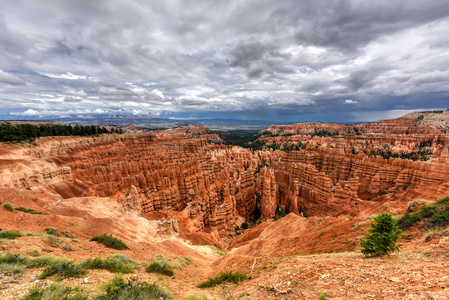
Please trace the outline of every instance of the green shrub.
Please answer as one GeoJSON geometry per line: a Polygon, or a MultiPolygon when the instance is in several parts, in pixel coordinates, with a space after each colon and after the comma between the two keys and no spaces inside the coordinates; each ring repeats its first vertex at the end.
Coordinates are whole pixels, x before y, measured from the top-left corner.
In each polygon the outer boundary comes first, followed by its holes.
{"type": "Polygon", "coordinates": [[[13,275],[19,274],[23,272],[26,267],[27,266],[17,264],[9,263],[0,263],[0,274],[13,275]]]}
{"type": "Polygon", "coordinates": [[[438,199],[434,204],[421,207],[417,212],[413,213],[406,213],[403,217],[399,219],[397,224],[400,229],[405,229],[413,226],[415,223],[425,219],[424,224],[425,228],[430,230],[437,227],[440,228],[445,227],[449,225],[449,196],[438,199]]]}
{"type": "Polygon", "coordinates": [[[41,249],[37,247],[33,247],[29,249],[28,253],[30,256],[37,257],[41,255],[41,249]]]}
{"type": "Polygon", "coordinates": [[[61,278],[76,278],[81,277],[86,274],[87,274],[87,270],[83,266],[74,264],[71,260],[63,258],[59,258],[54,260],[51,264],[44,269],[42,273],[39,277],[39,279],[43,279],[56,274],[61,278]]]}
{"type": "Polygon", "coordinates": [[[92,237],[89,241],[95,241],[103,244],[107,247],[119,250],[130,249],[126,244],[121,241],[121,240],[114,237],[111,235],[103,234],[101,235],[92,237]]]}
{"type": "Polygon", "coordinates": [[[195,265],[188,257],[176,256],[174,257],[177,258],[180,265],[181,266],[191,265],[195,265]]]}
{"type": "Polygon", "coordinates": [[[4,255],[0,255],[0,274],[4,274],[13,275],[18,274],[23,272],[26,267],[29,260],[25,257],[19,254],[12,254],[8,253],[4,255]]]}
{"type": "Polygon", "coordinates": [[[163,274],[168,276],[172,276],[174,275],[174,271],[173,270],[166,261],[160,260],[150,263],[146,269],[146,272],[153,273],[158,273],[163,274]]]}
{"type": "Polygon", "coordinates": [[[38,278],[43,279],[49,276],[56,274],[60,277],[63,278],[80,277],[86,274],[87,270],[83,266],[79,264],[75,264],[70,260],[66,258],[62,258],[54,257],[46,255],[46,256],[39,257],[34,259],[29,259],[26,263],[28,268],[32,268],[45,267],[42,273],[38,278]]]}
{"type": "Polygon", "coordinates": [[[226,271],[224,272],[220,272],[218,276],[211,278],[207,278],[209,279],[203,282],[202,282],[197,285],[198,288],[205,288],[212,287],[225,282],[231,282],[237,284],[244,281],[247,277],[246,275],[239,272],[226,271]]]}
{"type": "Polygon", "coordinates": [[[404,216],[397,221],[398,228],[402,230],[406,229],[413,226],[414,224],[422,219],[420,215],[416,213],[409,214],[408,212],[404,214],[404,216]]]}
{"type": "Polygon", "coordinates": [[[6,270],[19,270],[23,271],[23,269],[28,268],[32,268],[45,267],[42,273],[39,277],[39,279],[43,279],[49,276],[56,274],[60,277],[63,278],[80,277],[86,274],[87,272],[86,268],[80,264],[75,264],[70,260],[66,258],[60,258],[49,256],[44,256],[33,259],[23,256],[19,254],[10,254],[8,253],[4,255],[0,255],[0,265],[6,270]]]}
{"type": "Polygon", "coordinates": [[[55,264],[57,264],[59,260],[61,260],[62,259],[58,258],[52,256],[46,255],[28,261],[27,266],[30,268],[36,268],[49,266],[55,264]]]}
{"type": "Polygon", "coordinates": [[[83,294],[80,288],[75,287],[75,288],[55,283],[46,288],[35,288],[30,290],[30,292],[21,300],[36,300],[53,299],[74,300],[84,300],[88,299],[88,296],[83,294]]]}
{"type": "Polygon", "coordinates": [[[68,231],[62,231],[61,234],[68,238],[73,238],[71,239],[75,238],[75,235],[74,235],[68,231]]]}
{"type": "Polygon", "coordinates": [[[47,240],[48,241],[48,245],[54,248],[59,248],[62,242],[63,241],[56,236],[54,235],[48,235],[47,240]]]}
{"type": "Polygon", "coordinates": [[[449,196],[444,196],[446,197],[443,197],[437,200],[436,203],[438,205],[445,206],[449,206],[449,196]]]}
{"type": "Polygon", "coordinates": [[[133,273],[134,269],[138,269],[142,266],[136,262],[132,260],[126,256],[116,254],[110,256],[106,259],[101,259],[103,258],[98,257],[94,259],[89,259],[80,263],[80,265],[87,269],[102,269],[117,273],[133,273]]]}
{"type": "Polygon", "coordinates": [[[321,295],[320,293],[319,300],[326,300],[326,295],[327,294],[323,293],[321,295]]]}
{"type": "Polygon", "coordinates": [[[171,299],[170,293],[166,291],[154,283],[150,284],[140,281],[135,278],[129,278],[126,283],[121,275],[115,277],[111,280],[106,283],[103,287],[105,293],[101,295],[96,298],[97,300],[128,299],[132,300],[149,299],[171,299]]]}
{"type": "Polygon", "coordinates": [[[28,232],[27,231],[26,236],[42,236],[46,235],[44,233],[36,232],[28,232]]]}
{"type": "Polygon", "coordinates": [[[17,264],[26,265],[29,263],[29,259],[26,257],[19,254],[15,254],[7,253],[4,255],[0,255],[0,263],[6,263],[17,264]]]}
{"type": "Polygon", "coordinates": [[[244,229],[248,229],[249,228],[249,224],[247,222],[243,222],[245,223],[242,223],[241,228],[244,229]]]}
{"type": "Polygon", "coordinates": [[[23,207],[19,207],[17,208],[16,209],[16,210],[21,211],[27,213],[34,214],[43,215],[47,215],[46,213],[38,212],[32,209],[28,209],[23,207]]]}
{"type": "Polygon", "coordinates": [[[12,212],[14,211],[14,208],[12,204],[10,203],[6,203],[4,204],[3,205],[4,209],[5,209],[12,212]]]}
{"type": "Polygon", "coordinates": [[[420,208],[420,210],[415,214],[417,214],[419,219],[432,217],[437,211],[437,207],[434,205],[427,205],[429,206],[424,206],[420,208]]]}
{"type": "Polygon", "coordinates": [[[398,229],[396,224],[397,220],[393,218],[391,213],[382,213],[374,218],[375,223],[371,223],[371,228],[365,236],[366,240],[360,238],[360,244],[362,248],[361,252],[366,256],[375,257],[387,255],[391,252],[398,251],[401,245],[396,245],[396,243],[400,237],[401,230],[398,229]]]}
{"type": "Polygon", "coordinates": [[[0,239],[14,239],[18,237],[22,237],[23,235],[23,234],[17,231],[13,230],[12,231],[8,231],[0,232],[0,239]]]}
{"type": "Polygon", "coordinates": [[[54,235],[56,236],[60,235],[58,233],[58,229],[56,228],[51,227],[47,227],[46,229],[45,227],[45,232],[50,235],[54,235]]]}
{"type": "Polygon", "coordinates": [[[429,229],[437,227],[443,228],[441,227],[447,227],[449,224],[449,208],[446,208],[446,209],[442,211],[438,211],[428,220],[426,224],[426,228],[429,229]]]}
{"type": "Polygon", "coordinates": [[[74,251],[74,249],[72,245],[68,242],[65,242],[61,248],[63,249],[61,250],[68,251],[74,251]]]}

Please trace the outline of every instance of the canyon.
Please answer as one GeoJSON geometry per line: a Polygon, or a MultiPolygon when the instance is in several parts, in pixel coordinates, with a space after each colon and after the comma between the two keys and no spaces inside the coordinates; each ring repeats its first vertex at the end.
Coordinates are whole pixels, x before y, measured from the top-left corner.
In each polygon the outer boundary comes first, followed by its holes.
{"type": "MultiPolygon", "coordinates": [[[[329,277],[337,277],[336,259],[344,261],[342,268],[351,273],[351,265],[375,264],[359,260],[358,241],[368,229],[372,215],[388,211],[399,217],[418,199],[430,203],[449,194],[449,110],[439,112],[412,113],[397,119],[350,125],[323,123],[304,123],[289,125],[274,125],[260,132],[256,141],[244,148],[227,144],[219,135],[200,125],[190,125],[164,130],[146,132],[134,129],[121,134],[102,135],[91,137],[46,137],[27,144],[0,144],[0,202],[36,210],[47,215],[31,215],[18,211],[10,212],[0,208],[1,229],[43,233],[48,226],[72,232],[80,242],[75,251],[52,249],[55,255],[71,257],[76,260],[109,253],[105,248],[87,240],[93,236],[105,233],[112,234],[126,242],[133,249],[124,251],[135,259],[151,261],[156,254],[189,256],[206,272],[189,266],[189,274],[180,273],[178,278],[172,280],[170,286],[185,284],[190,292],[198,292],[195,281],[205,275],[231,269],[254,275],[251,280],[229,290],[233,296],[244,293],[243,300],[270,297],[316,299],[322,291],[310,289],[303,284],[293,285],[302,275],[287,263],[289,257],[297,263],[301,263],[316,277],[315,285],[329,277]],[[326,273],[316,276],[321,270],[312,269],[311,261],[319,263],[320,257],[330,266],[326,273]],[[226,256],[217,255],[216,246],[225,250],[226,256]]],[[[436,235],[426,244],[423,229],[418,227],[411,230],[402,242],[410,262],[429,267],[434,273],[434,260],[447,264],[443,257],[449,243],[445,235],[436,235]],[[432,253],[424,259],[417,256],[421,248],[432,253]]],[[[49,249],[43,237],[29,236],[10,242],[1,242],[2,251],[23,253],[33,244],[49,249]]],[[[388,285],[402,295],[430,295],[437,298],[447,296],[446,283],[435,288],[420,287],[405,292],[392,280],[388,285]]],[[[0,295],[6,299],[21,285],[7,284],[0,295]]],[[[342,299],[353,296],[337,289],[338,280],[332,283],[334,297],[342,299]]],[[[366,285],[377,297],[382,293],[377,287],[366,285]]],[[[213,296],[220,299],[229,297],[213,289],[213,296]]],[[[186,291],[181,288],[174,292],[179,296],[185,295],[186,291]]],[[[385,264],[394,264],[388,258],[385,264]]],[[[358,284],[350,275],[353,285],[358,284]]]]}

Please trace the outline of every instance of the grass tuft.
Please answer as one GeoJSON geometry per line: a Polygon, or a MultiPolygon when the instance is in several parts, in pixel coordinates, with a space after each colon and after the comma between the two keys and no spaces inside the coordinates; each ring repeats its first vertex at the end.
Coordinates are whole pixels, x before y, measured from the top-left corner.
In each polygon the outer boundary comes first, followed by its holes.
{"type": "Polygon", "coordinates": [[[206,288],[211,287],[227,282],[238,284],[243,281],[248,277],[244,274],[239,272],[228,271],[224,271],[226,272],[220,272],[218,276],[214,277],[209,277],[207,281],[202,282],[197,285],[198,288],[206,288]]]}
{"type": "Polygon", "coordinates": [[[39,257],[41,254],[41,249],[37,247],[31,247],[28,252],[29,255],[35,257],[39,257]]]}
{"type": "Polygon", "coordinates": [[[168,263],[164,260],[158,260],[149,264],[145,271],[151,273],[156,273],[163,274],[168,276],[172,276],[174,275],[174,271],[173,270],[168,263]]]}
{"type": "Polygon", "coordinates": [[[23,273],[24,269],[26,268],[26,266],[12,263],[0,263],[0,274],[13,275],[19,274],[23,273]]]}
{"type": "Polygon", "coordinates": [[[18,237],[22,237],[23,235],[24,234],[17,231],[13,230],[12,231],[8,231],[0,232],[0,239],[10,239],[12,240],[18,237]]]}
{"type": "Polygon", "coordinates": [[[51,234],[47,236],[47,241],[48,245],[54,248],[59,248],[61,244],[63,241],[56,236],[51,234]]]}
{"type": "Polygon", "coordinates": [[[44,269],[42,273],[39,277],[40,280],[56,274],[60,278],[65,278],[80,277],[86,274],[87,270],[85,266],[81,264],[74,264],[69,258],[60,258],[49,256],[43,256],[33,259],[17,254],[10,254],[8,253],[4,255],[0,255],[0,266],[3,266],[3,270],[11,270],[10,272],[14,272],[13,270],[22,270],[26,268],[38,268],[43,267],[44,269]]]}
{"type": "Polygon", "coordinates": [[[171,294],[160,287],[156,283],[151,284],[144,282],[142,282],[135,278],[130,278],[126,282],[120,274],[108,282],[103,286],[104,294],[97,297],[96,300],[123,299],[171,299],[171,294]]]}
{"type": "Polygon", "coordinates": [[[39,279],[44,279],[48,277],[56,274],[61,278],[77,278],[81,277],[86,274],[87,274],[87,270],[83,266],[78,264],[74,264],[71,260],[64,258],[56,258],[51,265],[47,266],[39,277],[39,279]]]}
{"type": "Polygon", "coordinates": [[[75,235],[74,235],[68,231],[62,231],[61,234],[68,238],[73,238],[71,239],[75,238],[75,235]]]}
{"type": "Polygon", "coordinates": [[[15,275],[23,272],[29,260],[25,257],[20,255],[21,254],[12,254],[8,253],[4,255],[0,255],[0,274],[15,275]]]}
{"type": "Polygon", "coordinates": [[[180,266],[181,267],[189,265],[193,265],[196,266],[198,265],[194,263],[189,259],[191,258],[180,256],[174,256],[174,258],[177,258],[180,266]]]}
{"type": "Polygon", "coordinates": [[[83,293],[79,287],[72,287],[66,286],[59,284],[55,283],[45,288],[35,288],[30,290],[30,292],[21,300],[35,300],[54,299],[75,300],[87,300],[88,296],[83,293]]]}
{"type": "Polygon", "coordinates": [[[134,270],[141,268],[140,264],[131,259],[126,256],[118,254],[115,254],[110,256],[105,259],[98,257],[94,259],[89,259],[80,263],[80,265],[87,269],[101,269],[108,270],[115,273],[133,273],[134,270]]]}

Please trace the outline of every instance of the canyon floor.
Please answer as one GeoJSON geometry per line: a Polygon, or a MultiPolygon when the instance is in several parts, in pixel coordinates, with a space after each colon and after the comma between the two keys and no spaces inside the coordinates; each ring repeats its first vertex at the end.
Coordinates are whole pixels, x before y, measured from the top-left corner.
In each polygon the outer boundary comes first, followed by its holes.
{"type": "MultiPolygon", "coordinates": [[[[0,232],[16,230],[24,235],[15,239],[0,239],[0,256],[9,253],[37,257],[42,256],[67,257],[77,263],[92,258],[120,254],[147,265],[163,256],[165,260],[175,263],[187,258],[189,263],[180,264],[173,277],[145,272],[144,266],[125,277],[136,276],[141,281],[152,282],[169,291],[175,299],[320,299],[449,299],[449,239],[446,227],[429,233],[421,222],[402,232],[400,252],[379,258],[365,258],[360,252],[359,239],[364,237],[375,215],[388,211],[396,218],[449,194],[449,136],[446,132],[449,113],[445,113],[408,115],[398,119],[355,125],[305,123],[286,126],[273,126],[261,132],[252,149],[225,144],[218,135],[201,126],[187,126],[156,132],[132,132],[92,137],[53,137],[41,138],[32,143],[0,144],[0,203],[14,206],[13,212],[0,206],[0,232]],[[223,284],[200,290],[198,283],[229,269],[246,274],[249,278],[239,284],[223,284]],[[130,250],[114,250],[89,239],[105,233],[117,237],[129,246],[130,250]],[[48,233],[48,227],[56,228],[58,237],[48,233]]],[[[21,299],[33,288],[46,288],[54,282],[79,288],[92,299],[102,293],[101,286],[116,275],[106,270],[89,270],[86,276],[59,280],[54,276],[39,280],[43,268],[30,268],[17,275],[0,273],[0,299],[21,299]]]]}

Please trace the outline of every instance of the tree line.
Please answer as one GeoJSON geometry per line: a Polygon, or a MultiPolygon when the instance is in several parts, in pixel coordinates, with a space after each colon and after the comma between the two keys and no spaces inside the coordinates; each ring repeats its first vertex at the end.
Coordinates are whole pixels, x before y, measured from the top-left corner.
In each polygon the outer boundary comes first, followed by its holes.
{"type": "Polygon", "coordinates": [[[82,126],[76,125],[77,126],[53,124],[55,125],[46,125],[16,124],[11,124],[9,121],[4,123],[0,124],[0,142],[20,142],[24,141],[28,142],[40,137],[53,136],[89,136],[101,134],[123,133],[122,129],[113,129],[109,130],[103,126],[93,125],[82,126]]]}

